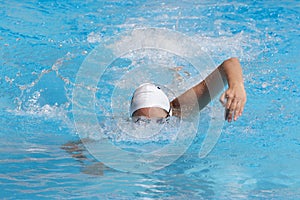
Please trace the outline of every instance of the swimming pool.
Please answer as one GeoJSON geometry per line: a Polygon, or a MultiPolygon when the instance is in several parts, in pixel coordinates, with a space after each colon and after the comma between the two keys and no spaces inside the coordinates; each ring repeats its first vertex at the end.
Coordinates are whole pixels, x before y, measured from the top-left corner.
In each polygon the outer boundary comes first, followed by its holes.
{"type": "Polygon", "coordinates": [[[0,66],[1,149],[0,154],[0,197],[6,199],[44,199],[48,198],[123,199],[294,199],[300,198],[300,135],[300,118],[299,69],[300,24],[299,19],[300,1],[192,1],[82,1],[78,2],[26,1],[2,1],[0,7],[1,16],[0,25],[0,66]],[[146,174],[123,173],[107,167],[100,163],[89,154],[82,144],[78,143],[79,137],[75,128],[72,112],[72,91],[77,73],[82,63],[89,53],[102,42],[123,31],[145,27],[167,28],[186,34],[203,46],[202,50],[207,52],[217,64],[229,57],[235,56],[239,57],[243,66],[248,100],[243,117],[235,123],[224,125],[220,139],[212,151],[204,158],[198,158],[199,147],[203,138],[197,136],[189,148],[178,160],[165,168],[146,174]]]}

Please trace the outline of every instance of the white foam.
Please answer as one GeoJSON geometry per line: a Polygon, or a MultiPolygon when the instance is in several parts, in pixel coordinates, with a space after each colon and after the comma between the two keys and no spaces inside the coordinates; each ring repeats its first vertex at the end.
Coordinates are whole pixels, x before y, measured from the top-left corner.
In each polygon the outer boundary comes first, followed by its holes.
{"type": "Polygon", "coordinates": [[[90,43],[98,43],[102,41],[102,38],[100,33],[91,32],[87,37],[87,41],[90,43]]]}

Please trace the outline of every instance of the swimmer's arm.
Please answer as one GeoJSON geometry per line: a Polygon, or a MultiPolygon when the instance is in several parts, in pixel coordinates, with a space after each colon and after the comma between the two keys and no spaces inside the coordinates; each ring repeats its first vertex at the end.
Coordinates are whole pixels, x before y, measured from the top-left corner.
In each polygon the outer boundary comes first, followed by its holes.
{"type": "Polygon", "coordinates": [[[211,98],[215,98],[223,89],[224,85],[228,84],[229,88],[222,94],[220,100],[226,108],[232,111],[228,117],[228,121],[232,121],[233,115],[235,120],[242,114],[246,100],[246,93],[244,89],[244,86],[242,74],[242,69],[238,59],[236,58],[230,58],[224,62],[207,77],[201,82],[195,86],[191,88],[181,95],[173,100],[171,104],[174,115],[181,116],[181,109],[193,109],[198,103],[199,107],[199,110],[203,109],[211,100],[211,98]],[[220,74],[223,81],[217,81],[220,80],[220,74]],[[208,84],[210,88],[207,87],[208,84]],[[194,100],[197,99],[197,101],[194,100]]]}

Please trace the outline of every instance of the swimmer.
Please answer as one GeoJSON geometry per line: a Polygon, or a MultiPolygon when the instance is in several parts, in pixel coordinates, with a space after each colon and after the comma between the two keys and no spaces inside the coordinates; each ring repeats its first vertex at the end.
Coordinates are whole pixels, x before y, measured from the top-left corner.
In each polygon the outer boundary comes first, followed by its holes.
{"type": "Polygon", "coordinates": [[[192,111],[195,106],[198,105],[200,111],[219,93],[223,90],[223,86],[228,84],[228,88],[226,90],[220,97],[220,101],[225,108],[225,118],[228,122],[235,121],[242,115],[246,101],[246,93],[244,87],[242,69],[239,60],[236,58],[231,58],[226,60],[202,81],[179,96],[170,102],[166,94],[162,90],[162,89],[150,83],[143,84],[136,89],[131,100],[130,110],[130,114],[132,117],[161,118],[165,118],[169,116],[176,116],[180,117],[182,114],[182,108],[188,108],[192,111]],[[218,84],[217,82],[220,73],[224,84],[218,84]],[[209,90],[208,85],[214,88],[209,90]]]}

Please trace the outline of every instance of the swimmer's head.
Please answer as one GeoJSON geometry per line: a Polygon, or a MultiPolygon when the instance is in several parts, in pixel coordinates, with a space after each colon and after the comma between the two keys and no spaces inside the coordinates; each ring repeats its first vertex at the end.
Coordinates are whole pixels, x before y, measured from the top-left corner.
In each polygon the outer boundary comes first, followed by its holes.
{"type": "Polygon", "coordinates": [[[149,83],[145,83],[141,85],[140,85],[135,91],[131,100],[130,111],[130,115],[134,117],[140,116],[144,116],[150,118],[154,117],[157,118],[162,118],[166,117],[170,115],[170,104],[169,100],[167,96],[160,88],[160,87],[154,85],[154,84],[149,83]]]}

